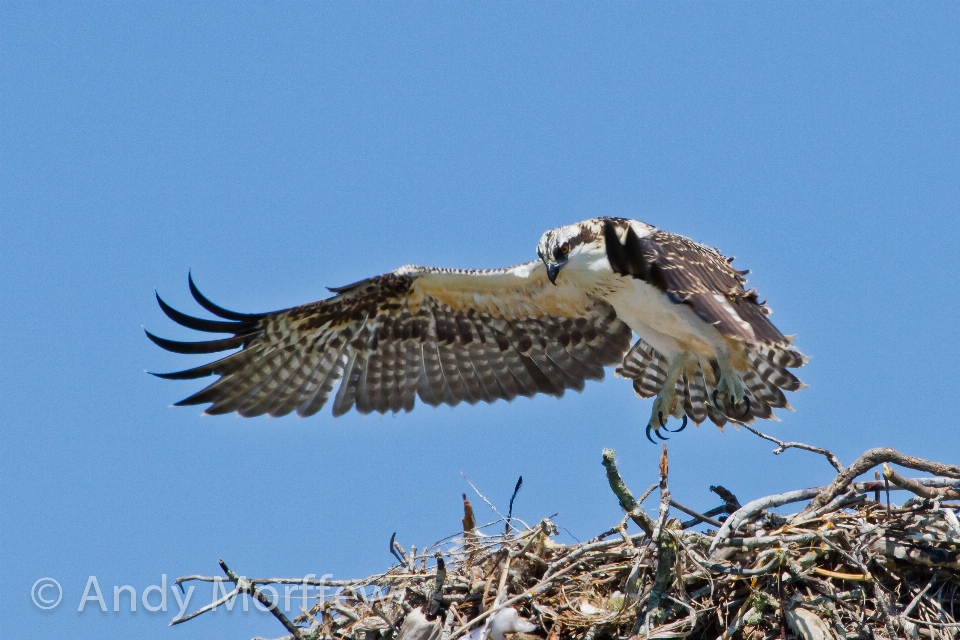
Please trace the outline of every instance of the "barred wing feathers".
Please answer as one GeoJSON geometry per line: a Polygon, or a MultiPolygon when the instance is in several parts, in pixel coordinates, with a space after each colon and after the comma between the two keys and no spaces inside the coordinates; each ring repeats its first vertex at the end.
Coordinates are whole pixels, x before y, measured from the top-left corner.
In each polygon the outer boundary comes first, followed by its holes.
{"type": "Polygon", "coordinates": [[[354,407],[361,413],[411,411],[417,396],[428,405],[486,402],[544,393],[560,397],[566,389],[582,390],[585,380],[602,380],[605,366],[620,363],[630,346],[631,332],[606,302],[585,295],[574,287],[549,285],[542,262],[534,262],[503,270],[477,271],[409,267],[333,290],[335,297],[272,313],[242,314],[221,308],[202,295],[190,278],[189,284],[194,300],[220,320],[198,319],[175,310],[157,297],[163,313],[179,324],[198,331],[234,334],[229,338],[200,342],[175,342],[146,333],[160,347],[178,353],[214,353],[240,347],[238,351],[209,364],[183,371],[155,375],[169,379],[191,379],[217,375],[219,379],[177,405],[210,404],[205,413],[282,416],[295,411],[302,416],[313,415],[332,399],[334,416],[342,415],[354,407]]]}

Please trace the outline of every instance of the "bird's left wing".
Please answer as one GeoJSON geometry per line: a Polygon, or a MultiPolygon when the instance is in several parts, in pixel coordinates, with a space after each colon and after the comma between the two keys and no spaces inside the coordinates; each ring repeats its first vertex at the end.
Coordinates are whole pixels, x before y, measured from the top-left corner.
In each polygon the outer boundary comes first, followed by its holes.
{"type": "Polygon", "coordinates": [[[216,375],[221,378],[177,405],[210,404],[205,413],[280,416],[295,411],[302,416],[316,414],[333,395],[333,413],[340,416],[355,406],[360,413],[412,410],[416,396],[429,405],[485,402],[544,393],[560,397],[567,388],[581,390],[586,379],[602,379],[604,366],[620,363],[630,346],[631,332],[607,303],[586,295],[571,285],[552,286],[540,261],[507,269],[479,271],[407,267],[333,290],[336,296],[310,304],[270,313],[242,314],[223,309],[203,297],[190,278],[190,291],[198,303],[221,320],[199,319],[177,311],[158,298],[162,311],[177,323],[198,331],[232,334],[229,338],[200,342],[175,342],[146,333],[155,344],[175,353],[208,354],[240,347],[239,351],[214,362],[183,371],[155,375],[169,379],[190,379],[216,375]]]}

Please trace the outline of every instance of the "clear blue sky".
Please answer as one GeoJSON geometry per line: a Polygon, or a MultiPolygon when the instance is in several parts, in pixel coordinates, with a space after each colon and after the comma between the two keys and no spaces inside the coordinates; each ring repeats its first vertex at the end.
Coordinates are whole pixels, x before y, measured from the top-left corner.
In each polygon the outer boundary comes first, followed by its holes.
{"type": "MultiPolygon", "coordinates": [[[[774,320],[812,359],[800,376],[811,386],[790,398],[797,411],[763,426],[772,434],[831,447],[846,464],[867,447],[887,444],[916,455],[959,463],[957,318],[960,314],[960,6],[955,3],[269,3],[5,3],[0,6],[0,491],[0,566],[7,601],[1,618],[3,637],[246,638],[283,632],[269,614],[221,612],[169,630],[171,613],[76,611],[87,577],[95,574],[111,609],[113,586],[128,584],[141,591],[165,574],[216,573],[220,556],[244,574],[362,576],[388,566],[388,536],[421,546],[459,529],[461,470],[502,506],[519,474],[526,478],[516,511],[531,522],[558,511],[566,542],[598,534],[621,517],[599,465],[602,447],[616,447],[626,479],[639,491],[654,480],[658,450],[642,437],[651,406],[613,376],[579,394],[454,409],[421,407],[407,415],[256,419],[200,416],[199,408],[170,408],[203,382],[166,382],[143,372],[184,368],[190,358],[163,352],[145,339],[141,326],[173,339],[190,336],[159,313],[154,288],[177,307],[196,312],[185,285],[188,269],[211,299],[241,311],[271,310],[325,297],[325,285],[341,285],[406,264],[491,268],[530,260],[543,230],[597,215],[632,216],[721,248],[744,268],[775,311],[774,320]],[[41,612],[30,601],[30,585],[45,575],[60,580],[65,594],[59,608],[41,612]]],[[[828,481],[832,471],[823,460],[794,450],[776,458],[753,434],[704,426],[670,439],[673,495],[694,508],[716,506],[707,486],[721,483],[743,498],[828,481]]]]}

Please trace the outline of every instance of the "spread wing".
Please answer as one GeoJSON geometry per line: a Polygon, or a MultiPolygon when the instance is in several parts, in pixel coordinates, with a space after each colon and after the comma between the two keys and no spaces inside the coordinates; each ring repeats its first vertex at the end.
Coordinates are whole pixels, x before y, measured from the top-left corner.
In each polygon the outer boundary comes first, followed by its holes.
{"type": "Polygon", "coordinates": [[[199,331],[230,334],[234,337],[201,342],[175,342],[146,333],[158,346],[177,353],[206,354],[241,348],[236,352],[209,364],[179,372],[155,374],[166,379],[193,379],[217,374],[219,379],[177,405],[210,404],[205,413],[280,416],[295,411],[302,416],[313,415],[332,398],[335,417],[355,407],[360,413],[412,410],[417,396],[429,405],[487,402],[543,393],[560,397],[567,388],[582,390],[585,379],[602,380],[604,366],[620,363],[630,346],[631,332],[607,303],[586,295],[574,287],[549,284],[542,262],[534,262],[503,270],[475,271],[409,267],[333,290],[335,297],[289,309],[263,314],[241,314],[221,308],[202,295],[190,278],[189,284],[194,300],[220,320],[199,319],[179,312],[157,298],[163,312],[177,323],[199,331]]]}
{"type": "Polygon", "coordinates": [[[738,271],[731,266],[732,260],[711,249],[680,235],[659,231],[641,239],[628,224],[622,242],[613,221],[606,221],[604,231],[608,258],[612,268],[617,274],[636,277],[665,292],[675,304],[689,304],[701,319],[713,325],[726,336],[749,343],[785,346],[791,342],[767,319],[771,309],[759,301],[757,291],[744,289],[746,271],[738,271]]]}

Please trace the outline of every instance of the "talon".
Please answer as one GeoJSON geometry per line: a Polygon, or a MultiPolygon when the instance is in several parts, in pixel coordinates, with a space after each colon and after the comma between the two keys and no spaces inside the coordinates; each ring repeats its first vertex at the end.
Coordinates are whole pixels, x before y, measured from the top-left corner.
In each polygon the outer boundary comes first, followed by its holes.
{"type": "Polygon", "coordinates": [[[714,405],[717,409],[722,411],[722,407],[719,405],[718,398],[718,393],[719,393],[718,389],[714,389],[712,396],[714,405]]]}
{"type": "Polygon", "coordinates": [[[688,418],[686,414],[684,414],[682,418],[682,423],[680,427],[678,429],[674,430],[669,430],[668,428],[668,431],[675,433],[677,433],[684,430],[687,426],[688,422],[688,418]]]}
{"type": "Polygon", "coordinates": [[[670,439],[660,434],[660,429],[655,429],[657,430],[654,430],[655,435],[660,439],[665,441],[670,439]]]}
{"type": "Polygon", "coordinates": [[[652,426],[649,422],[646,428],[646,436],[649,441],[653,444],[656,444],[656,440],[655,442],[651,436],[652,426]]]}
{"type": "Polygon", "coordinates": [[[749,413],[751,408],[751,403],[749,397],[745,395],[743,398],[745,404],[745,408],[742,417],[746,417],[749,413]]]}
{"type": "Polygon", "coordinates": [[[662,411],[658,411],[658,418],[660,425],[660,427],[665,427],[665,422],[663,418],[663,413],[662,411]]]}

